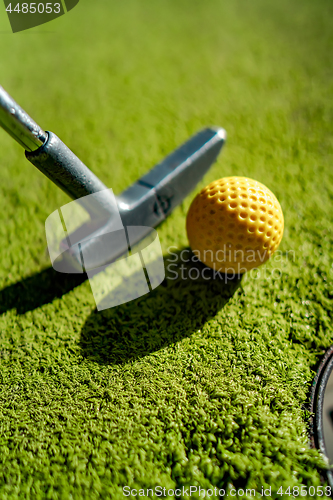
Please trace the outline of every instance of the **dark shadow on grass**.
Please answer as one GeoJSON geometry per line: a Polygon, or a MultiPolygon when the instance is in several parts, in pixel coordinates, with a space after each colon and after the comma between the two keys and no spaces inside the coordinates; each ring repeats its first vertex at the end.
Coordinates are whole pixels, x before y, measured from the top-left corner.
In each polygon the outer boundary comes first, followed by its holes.
{"type": "Polygon", "coordinates": [[[48,268],[40,272],[35,274],[7,287],[0,291],[0,315],[11,309],[16,309],[18,314],[24,314],[29,311],[33,310],[46,304],[51,303],[54,299],[59,298],[84,282],[87,278],[87,274],[64,274],[56,272],[53,268],[48,268]]]}
{"type": "Polygon", "coordinates": [[[101,364],[121,364],[139,358],[163,348],[193,334],[210,318],[214,317],[218,311],[224,307],[240,285],[241,277],[232,278],[225,275],[218,275],[199,262],[181,262],[180,252],[172,254],[177,256],[177,262],[165,260],[166,278],[160,286],[150,293],[128,303],[102,311],[95,310],[87,320],[82,330],[80,343],[84,356],[101,364]],[[189,272],[192,277],[199,275],[198,279],[189,279],[189,272]]]}

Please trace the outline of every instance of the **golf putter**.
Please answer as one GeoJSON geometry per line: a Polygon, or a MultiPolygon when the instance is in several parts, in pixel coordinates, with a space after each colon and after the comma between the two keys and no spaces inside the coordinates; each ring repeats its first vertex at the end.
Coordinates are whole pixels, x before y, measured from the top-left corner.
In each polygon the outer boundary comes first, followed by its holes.
{"type": "Polygon", "coordinates": [[[94,173],[90,171],[54,133],[43,130],[11,97],[0,85],[0,126],[12,136],[25,150],[25,156],[29,161],[81,206],[90,215],[90,219],[60,242],[59,258],[53,261],[53,268],[61,272],[82,273],[88,269],[96,269],[114,261],[128,251],[128,242],[132,246],[138,243],[144,238],[171,213],[194,188],[215,161],[226,139],[225,130],[218,127],[206,128],[195,135],[173,152],[117,197],[102,182],[94,173]],[[125,234],[125,227],[131,228],[131,234],[125,234]]]}

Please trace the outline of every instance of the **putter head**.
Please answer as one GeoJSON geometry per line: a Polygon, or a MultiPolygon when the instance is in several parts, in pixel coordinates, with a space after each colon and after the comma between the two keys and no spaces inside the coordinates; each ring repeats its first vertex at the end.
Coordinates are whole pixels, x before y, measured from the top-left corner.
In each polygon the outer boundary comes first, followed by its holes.
{"type": "MultiPolygon", "coordinates": [[[[120,257],[127,254],[130,248],[152,233],[154,227],[161,223],[172,212],[195,187],[215,161],[226,139],[226,132],[221,128],[206,128],[190,139],[117,197],[113,196],[113,191],[106,188],[78,199],[61,208],[61,214],[56,211],[46,220],[46,231],[52,264],[56,271],[68,273],[82,273],[95,270],[113,262],[120,257]],[[79,205],[91,216],[84,224],[73,232],[67,231],[73,222],[70,207],[73,203],[79,205]],[[50,244],[54,232],[62,235],[60,245],[50,244]]],[[[52,144],[56,143],[54,134],[49,133],[52,144]]],[[[26,155],[31,160],[32,153],[26,155]]],[[[36,157],[36,152],[32,154],[36,157]]]]}
{"type": "Polygon", "coordinates": [[[0,85],[0,125],[24,148],[27,159],[75,201],[53,213],[46,221],[46,232],[51,260],[54,268],[60,272],[71,272],[80,273],[92,271],[113,262],[144,238],[171,213],[192,190],[217,158],[226,138],[226,132],[220,128],[208,128],[200,132],[186,142],[125,191],[116,199],[113,194],[89,168],[52,132],[46,132],[24,111],[0,85]],[[74,204],[76,208],[80,206],[88,217],[79,228],[72,231],[73,219],[69,209],[74,204]]]}

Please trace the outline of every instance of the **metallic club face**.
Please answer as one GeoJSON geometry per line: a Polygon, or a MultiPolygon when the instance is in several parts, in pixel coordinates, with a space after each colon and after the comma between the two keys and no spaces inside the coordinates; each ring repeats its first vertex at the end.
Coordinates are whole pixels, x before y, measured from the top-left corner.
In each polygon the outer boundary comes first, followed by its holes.
{"type": "MultiPolygon", "coordinates": [[[[0,85],[0,124],[25,150],[26,158],[45,175],[72,198],[87,214],[90,219],[71,232],[70,228],[73,217],[66,216],[70,203],[64,210],[62,223],[59,214],[53,214],[60,228],[63,221],[66,227],[66,236],[61,241],[57,250],[51,245],[52,253],[66,257],[66,261],[73,273],[83,273],[83,268],[91,270],[110,263],[127,252],[128,246],[122,227],[132,227],[131,247],[143,240],[152,229],[162,222],[183,200],[194,188],[215,161],[226,139],[226,133],[222,128],[216,127],[207,128],[199,132],[170,154],[116,198],[103,183],[54,133],[43,130],[14,100],[0,85]],[[118,230],[118,238],[113,237],[118,230]]],[[[52,263],[58,272],[69,272],[68,267],[56,264],[51,254],[52,263]]],[[[47,224],[47,235],[54,231],[48,228],[49,218],[47,224]]]]}

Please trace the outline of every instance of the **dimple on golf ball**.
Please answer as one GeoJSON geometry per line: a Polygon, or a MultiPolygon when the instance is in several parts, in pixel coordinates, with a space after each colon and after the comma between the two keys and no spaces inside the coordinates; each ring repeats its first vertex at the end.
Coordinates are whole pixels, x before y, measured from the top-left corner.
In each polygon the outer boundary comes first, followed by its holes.
{"type": "Polygon", "coordinates": [[[266,262],[277,249],[283,236],[284,220],[281,207],[275,195],[264,185],[257,181],[244,177],[225,177],[209,184],[194,199],[187,214],[186,227],[188,237],[191,248],[195,255],[206,265],[220,272],[225,273],[241,274],[266,262]]]}

